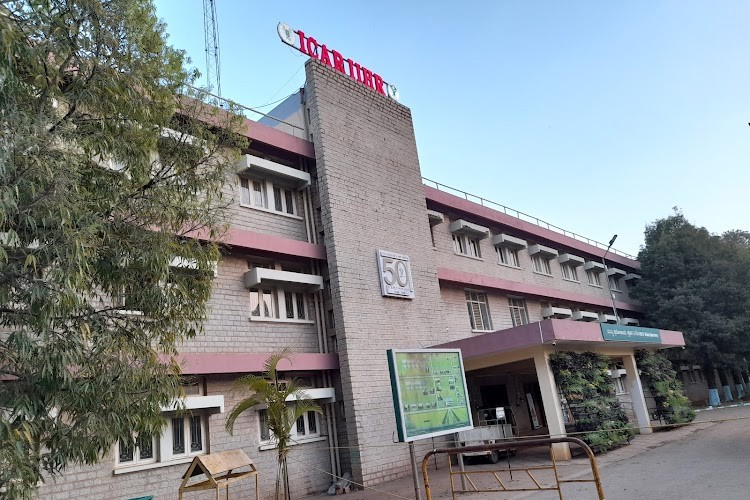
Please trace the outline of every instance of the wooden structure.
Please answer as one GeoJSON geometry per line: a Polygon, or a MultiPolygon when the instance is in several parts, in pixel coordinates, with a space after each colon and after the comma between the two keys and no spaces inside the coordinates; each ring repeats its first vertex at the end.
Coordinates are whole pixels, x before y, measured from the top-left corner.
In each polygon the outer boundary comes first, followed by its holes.
{"type": "Polygon", "coordinates": [[[255,492],[256,500],[259,499],[258,472],[252,460],[241,449],[234,449],[195,457],[183,477],[179,490],[179,500],[183,499],[183,493],[194,491],[209,490],[216,489],[216,500],[219,500],[219,493],[221,489],[226,489],[226,499],[229,500],[229,486],[246,478],[255,476],[255,492]],[[201,475],[205,475],[206,479],[189,485],[191,478],[201,475]],[[250,469],[243,471],[235,471],[244,468],[250,469]]]}

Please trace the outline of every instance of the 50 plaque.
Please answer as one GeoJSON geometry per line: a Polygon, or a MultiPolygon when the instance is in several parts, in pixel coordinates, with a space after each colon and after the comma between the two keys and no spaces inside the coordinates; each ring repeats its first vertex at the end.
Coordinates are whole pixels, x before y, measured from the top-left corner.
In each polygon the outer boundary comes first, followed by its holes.
{"type": "Polygon", "coordinates": [[[408,256],[382,250],[378,250],[377,256],[381,287],[382,296],[386,296],[404,298],[415,298],[414,289],[412,279],[410,260],[408,256]]]}

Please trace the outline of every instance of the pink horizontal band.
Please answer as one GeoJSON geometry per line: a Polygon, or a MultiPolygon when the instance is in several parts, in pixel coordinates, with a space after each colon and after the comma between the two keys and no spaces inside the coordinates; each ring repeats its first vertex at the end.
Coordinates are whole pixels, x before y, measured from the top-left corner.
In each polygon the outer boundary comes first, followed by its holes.
{"type": "Polygon", "coordinates": [[[608,344],[616,344],[622,346],[631,346],[635,349],[646,347],[680,347],[685,345],[684,337],[681,332],[660,329],[661,343],[615,342],[605,341],[602,336],[601,328],[599,323],[551,319],[463,339],[433,346],[437,348],[460,348],[464,359],[489,356],[496,354],[540,345],[554,341],[559,348],[570,344],[581,343],[588,348],[591,343],[608,344]]]}
{"type": "MultiPolygon", "coordinates": [[[[271,353],[187,353],[178,355],[178,359],[184,374],[200,375],[209,374],[236,373],[255,373],[264,371],[264,364],[271,353]]],[[[338,370],[339,366],[338,356],[334,354],[320,353],[294,353],[289,356],[290,360],[284,359],[279,362],[278,369],[285,371],[301,371],[338,370]]]]}
{"type": "Polygon", "coordinates": [[[244,129],[244,134],[253,141],[257,141],[290,152],[315,160],[315,155],[313,143],[307,140],[294,136],[283,131],[245,118],[244,129]]]}
{"type": "MultiPolygon", "coordinates": [[[[227,245],[244,249],[269,252],[293,256],[310,258],[320,260],[326,260],[327,258],[325,246],[297,240],[235,228],[229,228],[218,242],[227,245]]],[[[186,231],[185,236],[204,240],[208,239],[206,231],[186,231]]]]}
{"type": "Polygon", "coordinates": [[[235,228],[230,228],[222,240],[226,244],[247,249],[259,250],[294,256],[305,257],[321,260],[327,259],[325,246],[311,243],[304,241],[294,240],[277,236],[254,232],[235,228]]]}

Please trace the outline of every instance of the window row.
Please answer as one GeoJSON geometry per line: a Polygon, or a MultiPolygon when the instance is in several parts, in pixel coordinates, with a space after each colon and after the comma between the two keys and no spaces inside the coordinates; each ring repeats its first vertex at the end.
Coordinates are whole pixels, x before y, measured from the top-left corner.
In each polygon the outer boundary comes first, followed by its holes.
{"type": "MultiPolygon", "coordinates": [[[[473,331],[493,331],[487,296],[485,292],[474,291],[466,290],[465,295],[471,327],[473,331]]],[[[513,327],[523,325],[529,323],[529,317],[525,300],[518,298],[508,298],[509,311],[513,327]]]]}
{"type": "MultiPolygon", "coordinates": [[[[553,276],[551,261],[556,259],[560,266],[562,278],[568,281],[580,283],[581,269],[585,271],[587,281],[591,286],[602,287],[601,274],[606,274],[609,288],[615,292],[621,292],[625,290],[623,282],[639,279],[639,275],[613,267],[606,267],[604,263],[596,260],[590,260],[568,253],[559,253],[556,249],[537,244],[529,246],[526,240],[503,233],[493,235],[491,240],[496,252],[498,263],[507,267],[520,268],[519,250],[527,249],[531,262],[533,271],[538,274],[553,276]]],[[[450,222],[449,229],[452,234],[453,249],[456,254],[476,258],[482,258],[481,240],[490,237],[490,229],[461,219],[450,222]]],[[[434,226],[442,222],[442,214],[430,211],[429,216],[431,230],[434,246],[434,226]]]]}
{"type": "Polygon", "coordinates": [[[298,215],[298,207],[297,192],[274,184],[267,180],[242,177],[240,180],[240,201],[241,205],[293,215],[298,215]]]}
{"type": "Polygon", "coordinates": [[[303,205],[300,190],[310,185],[311,177],[309,173],[294,167],[292,163],[284,164],[282,159],[272,159],[246,154],[240,158],[238,166],[240,190],[240,205],[261,210],[269,211],[291,216],[299,217],[303,205]]]}
{"type": "Polygon", "coordinates": [[[289,319],[305,320],[310,319],[308,307],[309,300],[305,293],[295,292],[278,289],[250,289],[250,301],[251,317],[257,318],[274,319],[280,319],[284,318],[289,319]]]}
{"type": "MultiPolygon", "coordinates": [[[[487,293],[473,290],[465,290],[465,297],[471,329],[476,332],[485,332],[494,331],[490,311],[487,293]]],[[[600,313],[552,305],[548,303],[541,303],[541,317],[545,319],[571,319],[577,321],[611,323],[618,323],[618,318],[608,313],[600,313]]],[[[513,328],[530,322],[527,304],[524,299],[515,297],[508,297],[508,306],[513,328]]],[[[638,320],[626,317],[619,317],[619,323],[625,325],[638,325],[638,320]]]]}
{"type": "Polygon", "coordinates": [[[250,319],[262,320],[300,321],[311,322],[313,318],[311,309],[314,302],[312,293],[324,289],[324,284],[321,276],[307,273],[305,266],[297,263],[287,262],[282,263],[269,259],[257,259],[248,260],[248,270],[244,276],[245,285],[249,292],[250,304],[250,319]]]}

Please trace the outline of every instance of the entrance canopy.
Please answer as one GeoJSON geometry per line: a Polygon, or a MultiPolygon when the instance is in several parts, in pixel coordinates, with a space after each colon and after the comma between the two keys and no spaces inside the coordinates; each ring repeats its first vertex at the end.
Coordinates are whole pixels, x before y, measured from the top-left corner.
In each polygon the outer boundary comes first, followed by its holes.
{"type": "Polygon", "coordinates": [[[472,360],[477,361],[483,358],[495,358],[500,355],[542,346],[553,346],[570,349],[604,351],[614,350],[633,351],[637,349],[659,349],[685,346],[685,341],[681,332],[674,331],[555,319],[549,319],[538,322],[467,338],[434,346],[436,348],[460,348],[465,362],[472,360]]]}

